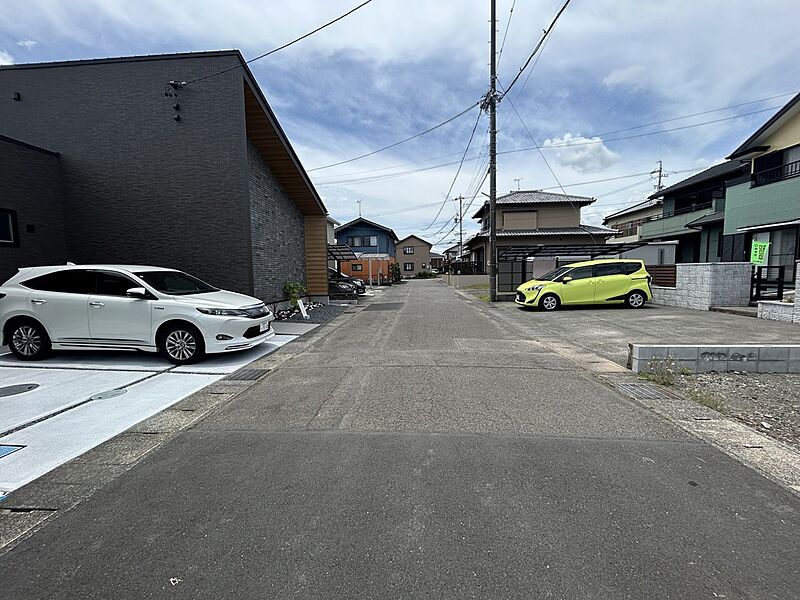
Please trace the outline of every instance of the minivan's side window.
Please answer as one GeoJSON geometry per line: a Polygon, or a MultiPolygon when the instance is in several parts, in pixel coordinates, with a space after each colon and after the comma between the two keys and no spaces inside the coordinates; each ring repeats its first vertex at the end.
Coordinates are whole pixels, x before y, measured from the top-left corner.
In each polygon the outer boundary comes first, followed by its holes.
{"type": "Polygon", "coordinates": [[[594,276],[598,277],[614,275],[618,275],[622,273],[621,267],[621,263],[608,263],[604,264],[599,264],[594,266],[594,276]]]}
{"type": "Polygon", "coordinates": [[[574,280],[583,279],[592,277],[592,267],[578,267],[573,269],[569,272],[564,275],[570,277],[574,280]]]}
{"type": "Polygon", "coordinates": [[[639,271],[643,266],[639,263],[622,263],[622,273],[627,275],[631,275],[639,271]]]}
{"type": "Polygon", "coordinates": [[[94,292],[94,273],[81,269],[68,269],[47,274],[22,282],[24,286],[35,290],[79,294],[90,294],[94,292]]]}
{"type": "Polygon", "coordinates": [[[136,283],[132,280],[118,274],[106,272],[97,272],[97,288],[96,292],[98,295],[117,296],[126,296],[128,288],[141,287],[141,285],[136,283]]]}

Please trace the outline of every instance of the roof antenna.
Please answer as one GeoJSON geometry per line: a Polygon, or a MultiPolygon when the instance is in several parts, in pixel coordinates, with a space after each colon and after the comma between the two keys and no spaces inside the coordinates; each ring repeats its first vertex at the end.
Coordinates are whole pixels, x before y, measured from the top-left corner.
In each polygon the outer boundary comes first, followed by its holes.
{"type": "Polygon", "coordinates": [[[517,184],[517,191],[521,190],[520,189],[520,181],[524,178],[515,178],[514,180],[517,184]]]}

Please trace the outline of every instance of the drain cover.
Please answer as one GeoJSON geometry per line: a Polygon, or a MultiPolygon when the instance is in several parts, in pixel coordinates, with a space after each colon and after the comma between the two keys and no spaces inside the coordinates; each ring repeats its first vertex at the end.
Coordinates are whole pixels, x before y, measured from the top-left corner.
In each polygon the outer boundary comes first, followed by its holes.
{"type": "Polygon", "coordinates": [[[249,369],[241,369],[225,378],[228,380],[243,381],[255,381],[265,376],[269,371],[269,369],[264,369],[253,368],[249,369]]]}
{"type": "Polygon", "coordinates": [[[622,392],[634,398],[644,400],[666,400],[675,399],[676,397],[659,386],[649,383],[615,383],[616,387],[622,392]]]}
{"type": "Polygon", "coordinates": [[[366,306],[363,311],[374,311],[397,310],[403,307],[403,303],[377,303],[366,306]]]}
{"type": "Polygon", "coordinates": [[[114,389],[110,390],[104,391],[90,397],[90,400],[103,400],[117,397],[127,393],[127,389],[114,389]]]}
{"type": "Polygon", "coordinates": [[[26,384],[20,384],[0,387],[0,397],[10,396],[30,391],[39,387],[39,384],[31,383],[26,384]]]}
{"type": "Polygon", "coordinates": [[[24,446],[12,445],[0,445],[0,459],[12,453],[24,448],[24,446]]]}

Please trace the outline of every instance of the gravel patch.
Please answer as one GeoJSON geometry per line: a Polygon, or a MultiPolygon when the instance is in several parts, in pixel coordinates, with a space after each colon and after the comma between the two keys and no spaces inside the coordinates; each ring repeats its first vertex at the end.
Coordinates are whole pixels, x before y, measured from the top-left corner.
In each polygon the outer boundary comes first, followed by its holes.
{"type": "Polygon", "coordinates": [[[295,322],[315,324],[322,324],[342,314],[349,306],[322,305],[308,312],[309,318],[304,320],[302,316],[299,312],[284,322],[295,322]]]}
{"type": "Polygon", "coordinates": [[[800,374],[759,374],[735,372],[731,373],[709,373],[677,376],[674,386],[696,401],[715,409],[752,427],[760,432],[790,445],[800,451],[800,374]]]}

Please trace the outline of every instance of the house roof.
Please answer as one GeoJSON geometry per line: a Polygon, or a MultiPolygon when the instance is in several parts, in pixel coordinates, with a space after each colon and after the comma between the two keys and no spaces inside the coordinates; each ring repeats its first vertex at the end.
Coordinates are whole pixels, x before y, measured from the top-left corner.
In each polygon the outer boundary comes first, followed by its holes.
{"type": "Polygon", "coordinates": [[[397,246],[401,244],[407,240],[413,238],[420,241],[421,242],[430,247],[434,245],[429,242],[415,235],[410,235],[397,242],[397,246]]]}
{"type": "Polygon", "coordinates": [[[59,156],[58,152],[53,151],[18,140],[4,135],[0,135],[0,140],[5,142],[17,145],[39,152],[47,154],[54,156],[59,156]]]}
{"type": "Polygon", "coordinates": [[[649,199],[662,198],[666,195],[673,193],[719,178],[724,177],[728,179],[732,178],[745,169],[745,165],[737,161],[727,161],[727,162],[716,165],[673,185],[659,191],[649,197],[649,199]]]}
{"type": "Polygon", "coordinates": [[[364,225],[382,230],[388,232],[392,237],[393,242],[396,243],[400,240],[392,229],[387,227],[360,217],[355,219],[336,228],[335,231],[336,232],[358,225],[364,225]]]}
{"type": "Polygon", "coordinates": [[[724,209],[719,211],[703,216],[690,222],[685,225],[686,228],[701,229],[704,225],[708,225],[723,222],[725,213],[724,209]]]}
{"type": "Polygon", "coordinates": [[[798,93],[744,142],[726,158],[731,159],[739,158],[753,151],[763,151],[769,149],[761,144],[775,131],[800,112],[800,93],[798,93]]]}
{"type": "MultiPolygon", "coordinates": [[[[504,195],[497,197],[497,205],[516,205],[557,204],[566,203],[583,206],[593,203],[595,199],[590,197],[569,195],[540,191],[541,190],[517,190],[504,195]]],[[[485,202],[472,218],[478,219],[488,207],[488,202],[485,202]]]]}
{"type": "MultiPolygon", "coordinates": [[[[541,237],[554,236],[577,235],[604,235],[609,236],[617,233],[617,230],[601,226],[581,225],[581,227],[537,228],[539,229],[515,230],[497,230],[496,237],[541,237]]],[[[487,237],[489,232],[479,232],[475,237],[487,237]]]]}
{"type": "Polygon", "coordinates": [[[610,219],[628,215],[644,210],[659,206],[662,204],[662,200],[648,198],[648,199],[608,215],[604,217],[603,222],[604,224],[610,219]]]}
{"type": "Polygon", "coordinates": [[[304,214],[327,214],[327,210],[259,86],[239,50],[225,50],[127,56],[78,60],[17,64],[0,66],[0,71],[63,68],[91,65],[216,57],[234,57],[242,71],[245,84],[245,99],[246,133],[262,155],[281,185],[304,214]]]}

